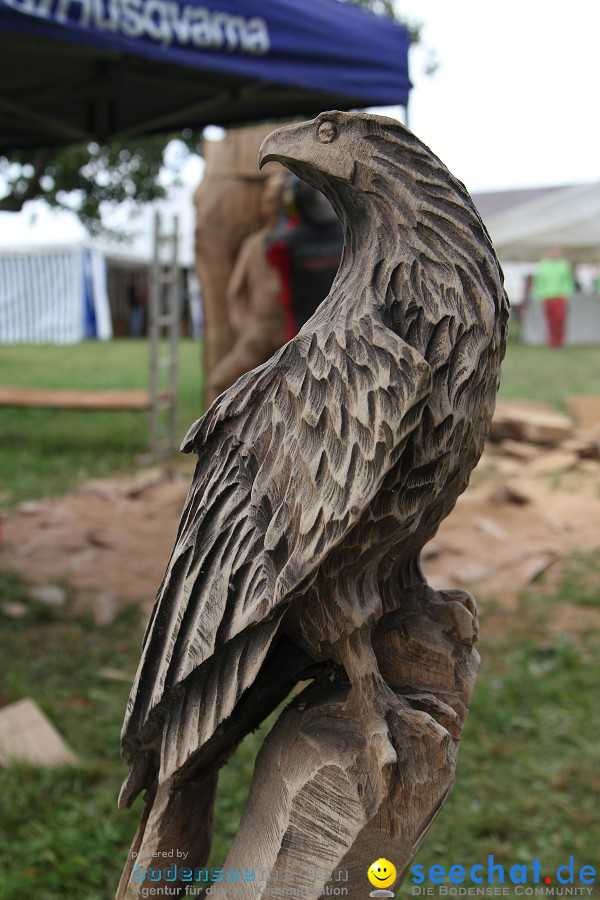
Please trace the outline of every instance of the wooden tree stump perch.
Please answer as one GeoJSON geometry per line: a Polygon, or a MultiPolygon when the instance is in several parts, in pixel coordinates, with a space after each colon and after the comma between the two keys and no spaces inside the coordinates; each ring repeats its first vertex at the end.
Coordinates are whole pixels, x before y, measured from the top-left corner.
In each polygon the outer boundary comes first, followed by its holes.
{"type": "MultiPolygon", "coordinates": [[[[393,120],[369,115],[333,112],[271,133],[261,148],[261,162],[278,161],[328,195],[345,227],[345,253],[330,294],[299,334],[265,364],[239,379],[188,432],[182,449],[198,452],[198,462],[173,552],[148,628],[123,730],[122,749],[131,767],[119,800],[126,806],[145,788],[145,808],[117,898],[138,896],[134,865],[172,866],[171,851],[185,852],[188,866],[205,866],[211,849],[213,804],[219,771],[241,740],[286,698],[295,685],[310,682],[283,712],[259,752],[246,809],[224,870],[254,869],[258,877],[245,885],[245,897],[273,896],[281,877],[299,894],[319,898],[342,873],[348,898],[364,898],[371,889],[365,873],[373,861],[383,856],[395,863],[398,884],[452,786],[459,743],[478,668],[476,606],[467,592],[431,590],[420,569],[419,555],[468,483],[490,426],[504,350],[508,309],[499,266],[485,229],[465,189],[417,138],[393,120]]],[[[219,886],[222,897],[238,896],[226,879],[219,886]]],[[[187,879],[179,872],[176,883],[184,894],[187,879]]]]}
{"type": "Polygon", "coordinates": [[[458,746],[474,685],[479,658],[473,646],[477,630],[472,598],[427,590],[404,609],[382,617],[373,638],[379,669],[394,695],[386,698],[387,710],[376,735],[369,731],[348,702],[348,685],[316,680],[288,706],[269,735],[259,754],[245,814],[223,868],[241,869],[250,859],[260,872],[274,872],[273,879],[254,885],[254,897],[276,887],[275,874],[282,871],[295,873],[292,882],[309,895],[320,897],[333,872],[347,872],[348,897],[364,900],[369,891],[366,872],[373,861],[383,856],[393,861],[401,879],[453,784],[458,746]]]}

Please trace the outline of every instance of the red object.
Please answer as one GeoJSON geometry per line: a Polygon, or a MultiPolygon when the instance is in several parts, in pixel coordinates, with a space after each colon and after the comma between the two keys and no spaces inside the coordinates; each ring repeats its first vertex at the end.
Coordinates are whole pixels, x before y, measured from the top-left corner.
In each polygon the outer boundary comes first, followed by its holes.
{"type": "Polygon", "coordinates": [[[290,340],[297,334],[297,330],[291,306],[291,261],[290,250],[286,243],[282,240],[277,240],[267,248],[267,259],[270,265],[278,271],[281,279],[281,289],[279,297],[279,301],[283,309],[285,317],[285,322],[286,342],[290,340]]]}
{"type": "Polygon", "coordinates": [[[563,345],[564,341],[566,318],[566,299],[563,297],[556,297],[543,300],[547,326],[548,340],[549,346],[553,348],[559,347],[563,345]]]}

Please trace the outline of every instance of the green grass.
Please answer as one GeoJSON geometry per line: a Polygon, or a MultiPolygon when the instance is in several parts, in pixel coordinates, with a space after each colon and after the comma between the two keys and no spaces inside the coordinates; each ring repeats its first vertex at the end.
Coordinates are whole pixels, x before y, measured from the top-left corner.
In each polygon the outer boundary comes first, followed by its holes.
{"type": "MultiPolygon", "coordinates": [[[[536,587],[497,634],[483,622],[482,667],[461,750],[456,787],[415,861],[424,865],[479,862],[492,852],[498,862],[525,863],[537,856],[550,868],[567,861],[570,855],[597,868],[600,716],[597,702],[600,631],[590,629],[580,640],[556,639],[547,626],[553,609],[564,603],[597,608],[600,594],[600,568],[595,556],[576,555],[568,563],[557,591],[536,587]]],[[[36,897],[45,900],[106,900],[111,899],[141,808],[119,812],[114,804],[125,769],[118,752],[120,726],[129,684],[104,680],[99,671],[105,665],[133,674],[139,654],[142,624],[133,609],[123,613],[113,625],[101,628],[69,608],[56,614],[32,602],[22,581],[0,573],[1,598],[25,603],[29,613],[19,621],[0,616],[0,705],[31,695],[40,704],[80,758],[79,767],[52,771],[0,769],[0,900],[36,897]]],[[[72,490],[85,478],[107,476],[132,467],[137,455],[146,449],[147,432],[144,414],[3,409],[0,427],[0,482],[3,486],[2,505],[72,490]]],[[[3,347],[0,357],[0,384],[58,387],[134,388],[147,386],[147,342],[117,341],[65,347],[3,347]]],[[[538,399],[562,408],[567,394],[596,392],[600,383],[600,354],[596,348],[565,348],[557,352],[510,342],[499,396],[538,399]]],[[[239,821],[260,734],[246,740],[222,776],[213,863],[221,861],[239,821]]],[[[198,416],[201,385],[198,345],[188,341],[181,344],[180,434],[198,416]]]]}
{"type": "MultiPolygon", "coordinates": [[[[465,727],[458,764],[456,785],[415,860],[427,872],[432,865],[443,865],[446,871],[456,862],[468,869],[474,864],[487,862],[489,854],[508,871],[512,866],[540,860],[544,875],[551,875],[573,855],[577,869],[588,863],[598,868],[598,819],[600,714],[597,703],[599,632],[589,633],[581,643],[565,637],[558,640],[541,625],[533,622],[522,605],[519,611],[520,624],[500,639],[485,638],[481,643],[482,662],[472,707],[465,727]]],[[[559,595],[538,597],[546,617],[559,595]]],[[[410,896],[410,875],[401,893],[410,896]]]]}
{"type": "Polygon", "coordinates": [[[129,684],[102,679],[101,667],[122,668],[131,674],[141,637],[139,616],[128,610],[109,628],[97,628],[90,618],[74,615],[70,608],[58,614],[30,602],[25,586],[17,579],[3,574],[0,581],[2,598],[23,603],[30,609],[26,617],[17,621],[2,618],[0,630],[0,652],[4,661],[0,684],[1,703],[32,696],[56,725],[80,760],[79,767],[48,770],[30,767],[0,769],[0,834],[0,899],[5,900],[35,896],[48,900],[59,898],[109,898],[115,886],[115,878],[133,832],[137,815],[115,809],[115,789],[124,767],[119,755],[119,729],[129,684]]]}
{"type": "MultiPolygon", "coordinates": [[[[46,409],[4,408],[0,420],[0,482],[3,492],[0,503],[6,505],[25,499],[63,493],[73,490],[84,479],[109,476],[118,470],[132,469],[136,459],[148,447],[148,422],[146,413],[123,412],[92,412],[46,409]]],[[[26,345],[3,346],[0,356],[0,384],[32,387],[98,389],[146,388],[148,384],[148,341],[120,340],[109,342],[89,342],[71,346],[26,345]]],[[[199,345],[189,339],[180,343],[180,381],[178,419],[178,431],[182,437],[187,428],[201,413],[201,366],[199,345]]]]}
{"type": "MultiPolygon", "coordinates": [[[[0,482],[3,486],[0,504],[10,505],[21,500],[68,492],[88,478],[109,476],[118,470],[132,469],[136,459],[148,446],[147,414],[126,412],[82,412],[46,409],[10,409],[2,409],[0,429],[0,482]]],[[[3,346],[0,358],[0,384],[65,388],[144,388],[148,382],[148,341],[117,340],[108,343],[90,342],[63,347],[41,345],[3,346]]],[[[508,345],[499,397],[536,399],[564,409],[567,395],[574,393],[593,393],[600,390],[600,354],[597,347],[571,347],[555,351],[542,347],[526,347],[513,338],[508,345]]],[[[200,413],[201,379],[199,344],[186,340],[180,344],[180,379],[178,429],[181,436],[200,413]]]]}
{"type": "Polygon", "coordinates": [[[600,394],[600,349],[597,345],[563,347],[555,351],[543,346],[532,346],[526,345],[511,337],[502,369],[502,375],[499,397],[505,399],[527,399],[547,403],[563,411],[567,409],[565,401],[570,394],[600,394]]]}
{"type": "MultiPolygon", "coordinates": [[[[56,726],[79,759],[79,766],[46,770],[34,767],[0,768],[0,900],[20,900],[34,896],[44,900],[107,900],[113,896],[142,807],[141,798],[129,812],[115,808],[119,789],[127,769],[119,754],[119,734],[131,681],[137,667],[144,625],[136,609],[126,609],[111,626],[97,627],[91,617],[76,613],[71,606],[56,611],[33,601],[23,580],[9,573],[0,573],[0,606],[7,601],[23,604],[28,613],[17,621],[0,613],[0,656],[4,661],[0,677],[0,706],[27,697],[33,698],[56,726]],[[130,677],[125,681],[106,680],[101,673],[103,666],[119,670],[130,677]]],[[[256,743],[267,729],[265,725],[237,751],[234,763],[222,774],[215,858],[223,857],[237,827],[253,767],[256,743]]]]}
{"type": "Polygon", "coordinates": [[[573,555],[565,564],[560,590],[561,596],[576,597],[579,605],[600,609],[600,591],[598,587],[600,583],[600,553],[585,553],[581,552],[573,555]]]}
{"type": "MultiPolygon", "coordinates": [[[[600,629],[589,629],[579,640],[553,634],[549,622],[561,605],[571,608],[600,593],[600,572],[596,555],[579,555],[567,564],[563,581],[555,591],[540,585],[522,597],[517,611],[510,616],[497,608],[482,616],[481,670],[462,742],[455,788],[415,860],[428,870],[431,865],[474,865],[491,855],[506,867],[539,859],[550,872],[573,856],[577,865],[598,865],[598,823],[600,715],[598,692],[600,629]]],[[[25,603],[28,615],[17,621],[0,616],[0,655],[5,661],[0,686],[2,704],[30,696],[38,702],[79,757],[80,766],[50,771],[36,769],[0,770],[0,900],[36,897],[46,900],[110,900],[140,812],[140,800],[131,811],[118,811],[114,803],[126,768],[118,756],[119,732],[129,684],[102,679],[100,669],[107,665],[133,675],[139,652],[142,625],[135,610],[126,611],[110,626],[101,628],[71,609],[53,612],[32,602],[22,581],[5,574],[0,579],[2,598],[25,603]]],[[[238,824],[251,774],[254,755],[263,731],[248,738],[228,765],[221,779],[212,865],[221,862],[238,824]]]]}

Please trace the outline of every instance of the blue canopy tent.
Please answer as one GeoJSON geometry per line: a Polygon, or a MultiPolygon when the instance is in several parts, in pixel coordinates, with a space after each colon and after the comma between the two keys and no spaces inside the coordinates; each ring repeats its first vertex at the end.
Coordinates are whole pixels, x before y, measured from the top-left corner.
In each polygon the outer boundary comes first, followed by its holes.
{"type": "Polygon", "coordinates": [[[337,0],[0,0],[0,121],[0,150],[137,136],[211,124],[229,124],[318,112],[325,109],[407,104],[409,88],[407,30],[397,24],[337,0]]]}

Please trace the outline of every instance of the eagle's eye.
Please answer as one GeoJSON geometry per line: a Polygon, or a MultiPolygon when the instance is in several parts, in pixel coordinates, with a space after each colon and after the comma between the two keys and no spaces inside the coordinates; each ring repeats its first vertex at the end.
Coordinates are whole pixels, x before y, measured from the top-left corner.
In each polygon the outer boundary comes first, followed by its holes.
{"type": "Polygon", "coordinates": [[[338,136],[338,129],[335,123],[331,119],[327,119],[320,122],[317,129],[317,139],[322,143],[332,143],[338,136]]]}

